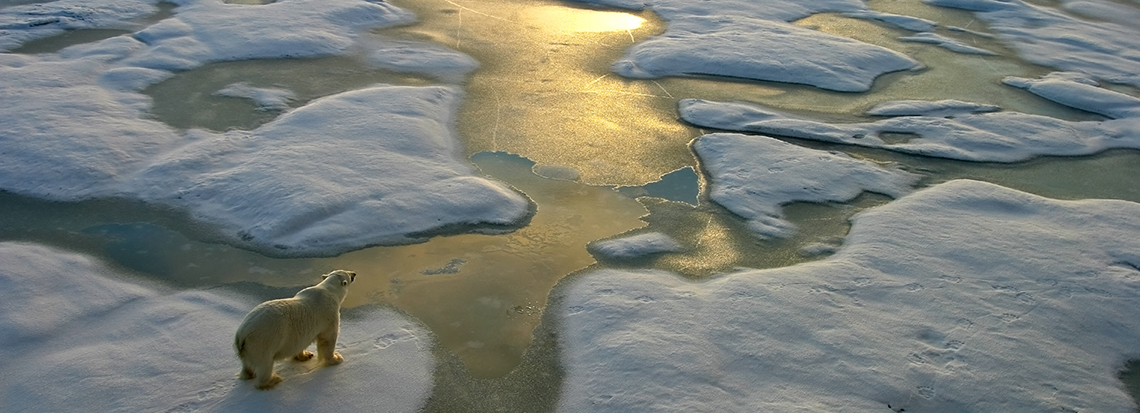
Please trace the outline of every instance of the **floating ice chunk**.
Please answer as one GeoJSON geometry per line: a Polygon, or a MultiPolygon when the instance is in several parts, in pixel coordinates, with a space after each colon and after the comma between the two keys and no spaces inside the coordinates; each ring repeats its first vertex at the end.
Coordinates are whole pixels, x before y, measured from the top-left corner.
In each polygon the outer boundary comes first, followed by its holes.
{"type": "Polygon", "coordinates": [[[997,55],[993,52],[985,49],[967,45],[957,40],[946,37],[932,32],[925,32],[916,34],[912,36],[900,37],[899,40],[903,41],[933,44],[954,52],[966,54],[987,55],[997,55]]]}
{"type": "Polygon", "coordinates": [[[277,88],[260,88],[252,86],[245,82],[240,82],[228,85],[224,88],[214,93],[214,95],[220,96],[251,99],[263,110],[284,110],[289,108],[289,102],[295,98],[295,94],[291,91],[277,88]]]}
{"type": "Polygon", "coordinates": [[[386,40],[370,46],[369,60],[374,66],[398,72],[428,73],[441,80],[453,83],[460,83],[471,72],[478,68],[479,64],[475,59],[465,54],[450,49],[427,43],[390,40],[386,40]]]}
{"type": "Polygon", "coordinates": [[[1124,4],[1119,4],[1109,1],[1077,1],[1067,0],[1062,2],[1062,8],[1082,16],[1086,16],[1127,26],[1133,26],[1138,21],[1140,21],[1140,12],[1135,5],[1131,6],[1124,4]]]}
{"type": "Polygon", "coordinates": [[[53,1],[0,8],[0,51],[12,50],[27,41],[59,34],[66,30],[101,28],[133,29],[138,25],[130,20],[156,13],[155,0],[58,0],[53,1]]]}
{"type": "Polygon", "coordinates": [[[254,7],[202,1],[180,6],[175,16],[162,21],[139,32],[134,35],[150,47],[129,59],[124,63],[142,67],[170,70],[185,70],[213,61],[290,57],[309,57],[342,54],[354,45],[359,31],[414,22],[413,14],[386,3],[343,0],[297,0],[254,7]]]}
{"type": "Polygon", "coordinates": [[[711,184],[710,196],[713,201],[748,220],[749,228],[762,238],[785,238],[795,231],[794,225],[782,218],[781,207],[791,202],[802,201],[810,202],[849,201],[865,191],[875,192],[897,197],[908,192],[920,177],[893,166],[883,167],[868,161],[858,160],[841,153],[825,152],[806,148],[767,137],[724,133],[705,135],[697,139],[693,147],[710,176],[711,184]]]}
{"type": "Polygon", "coordinates": [[[1140,148],[1140,116],[1115,120],[1072,122],[1049,117],[1011,112],[967,114],[950,118],[927,116],[904,116],[867,123],[832,124],[785,114],[753,104],[741,103],[723,103],[694,99],[680,101],[681,118],[696,125],[734,131],[749,132],[879,148],[906,153],[963,160],[997,162],[1018,162],[1045,155],[1064,156],[1088,155],[1114,148],[1140,148]],[[915,135],[919,138],[892,144],[883,138],[890,134],[915,135]]]}
{"type": "Polygon", "coordinates": [[[1001,1],[993,0],[926,0],[928,4],[974,10],[979,18],[988,23],[990,30],[1011,47],[1015,49],[1022,58],[1033,63],[1062,70],[1081,72],[1109,82],[1140,86],[1140,73],[1136,69],[1140,64],[1140,30],[1131,19],[1125,24],[1080,19],[1050,7],[1038,6],[1018,0],[1001,1]]]}
{"type": "Polygon", "coordinates": [[[564,299],[558,308],[562,364],[566,370],[558,411],[624,412],[755,411],[889,411],[959,412],[964,411],[1065,411],[1132,412],[1135,406],[1115,376],[1126,359],[1140,352],[1140,236],[1140,204],[1111,200],[1054,201],[976,181],[954,181],[923,190],[857,215],[845,246],[825,260],[785,268],[741,271],[697,284],[666,272],[602,270],[573,279],[564,285],[564,299]]]}
{"type": "Polygon", "coordinates": [[[1003,79],[1003,83],[1023,89],[1042,97],[1064,105],[1117,119],[1131,117],[1140,117],[1140,99],[1128,95],[1098,87],[1097,82],[1077,73],[1068,73],[1056,72],[1039,79],[1030,79],[1010,76],[1003,79]]]}
{"type": "Polygon", "coordinates": [[[972,113],[984,113],[1000,111],[1000,107],[994,105],[980,104],[955,100],[927,101],[909,100],[886,102],[878,105],[867,111],[867,115],[880,116],[926,116],[949,117],[972,113]]]}
{"type": "Polygon", "coordinates": [[[603,5],[633,10],[651,9],[667,21],[671,21],[694,16],[742,16],[777,21],[793,21],[816,13],[833,12],[855,12],[868,10],[866,6],[861,0],[814,0],[810,1],[786,0],[755,1],[751,0],[725,0],[696,2],[689,0],[573,0],[579,2],[603,5]]]}
{"type": "Polygon", "coordinates": [[[434,231],[488,227],[510,228],[529,216],[529,201],[506,185],[478,176],[473,167],[464,160],[452,125],[462,94],[454,87],[408,87],[383,85],[322,98],[296,109],[255,130],[215,134],[203,131],[190,132],[193,142],[178,150],[164,153],[127,183],[126,191],[147,200],[189,209],[200,219],[227,229],[232,241],[273,254],[331,255],[369,245],[418,242],[434,231]]]}
{"type": "Polygon", "coordinates": [[[878,20],[907,30],[919,32],[928,32],[933,30],[938,26],[936,22],[929,20],[910,16],[870,11],[845,13],[844,16],[862,19],[878,20]]]}
{"type": "Polygon", "coordinates": [[[665,234],[657,232],[653,232],[592,243],[589,247],[592,252],[606,258],[613,259],[632,259],[660,253],[681,251],[683,248],[677,241],[665,234]]]}
{"type": "Polygon", "coordinates": [[[233,335],[246,312],[257,303],[250,298],[217,290],[171,292],[160,288],[138,286],[89,257],[30,244],[0,243],[0,316],[0,367],[7,376],[0,383],[0,396],[6,410],[67,412],[110,411],[246,411],[264,409],[280,412],[310,412],[317,406],[346,411],[371,411],[382,405],[385,411],[414,412],[423,407],[431,391],[433,364],[429,331],[393,310],[370,308],[345,310],[338,347],[347,362],[335,367],[321,368],[315,359],[305,363],[279,362],[278,373],[287,379],[273,392],[260,391],[236,377],[241,364],[233,353],[233,335]],[[368,383],[368,391],[359,391],[361,383],[368,383]]]}
{"type": "Polygon", "coordinates": [[[14,66],[0,66],[0,96],[5,96],[0,101],[0,146],[3,150],[4,162],[0,162],[0,187],[12,192],[54,200],[77,200],[114,194],[116,183],[138,168],[148,159],[177,144],[182,137],[161,122],[139,118],[147,103],[134,99],[142,95],[117,91],[135,86],[159,72],[105,72],[107,56],[94,57],[57,61],[29,58],[14,66]],[[112,88],[106,88],[95,85],[100,75],[112,88]]]}
{"type": "Polygon", "coordinates": [[[886,73],[916,68],[919,63],[901,54],[888,49],[780,22],[739,17],[719,16],[715,17],[693,17],[672,21],[664,35],[647,40],[632,47],[625,57],[612,65],[613,70],[623,76],[635,78],[693,75],[710,75],[804,84],[837,91],[859,92],[868,90],[876,77],[886,73]]]}

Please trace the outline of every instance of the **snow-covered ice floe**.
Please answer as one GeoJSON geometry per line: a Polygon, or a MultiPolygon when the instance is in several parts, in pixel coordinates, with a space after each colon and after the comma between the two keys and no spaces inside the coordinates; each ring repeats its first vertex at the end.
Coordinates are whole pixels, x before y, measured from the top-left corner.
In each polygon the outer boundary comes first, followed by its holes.
{"type": "Polygon", "coordinates": [[[686,121],[700,126],[886,149],[905,153],[971,161],[1016,162],[1047,155],[1064,156],[1088,155],[1115,148],[1140,148],[1140,99],[1089,84],[1078,77],[1056,75],[1038,80],[1007,78],[1005,83],[1023,88],[1059,103],[1116,118],[1099,121],[1070,121],[1044,116],[1012,112],[991,112],[995,108],[953,101],[925,102],[919,101],[889,102],[872,110],[871,114],[897,117],[867,123],[833,124],[784,113],[755,104],[687,99],[680,102],[681,117],[686,121]],[[892,142],[884,137],[891,134],[913,137],[902,142],[892,142]]]}
{"type": "Polygon", "coordinates": [[[477,176],[473,166],[464,161],[453,128],[453,117],[462,95],[456,87],[377,86],[318,99],[252,131],[232,131],[218,134],[201,131],[188,132],[186,146],[161,154],[124,184],[126,191],[141,199],[188,208],[199,219],[227,228],[242,228],[235,241],[270,246],[282,255],[293,252],[333,254],[366,245],[408,243],[437,230],[463,225],[491,231],[512,226],[529,215],[529,200],[504,184],[477,176]]]}
{"type": "MultiPolygon", "coordinates": [[[[182,70],[221,60],[324,56],[372,49],[369,59],[373,64],[449,77],[461,76],[475,67],[470,57],[425,44],[360,38],[363,30],[409,23],[415,16],[386,3],[345,0],[291,1],[252,7],[201,0],[180,2],[173,16],[130,35],[68,47],[55,54],[32,55],[0,54],[0,143],[6,160],[0,164],[0,190],[51,200],[76,201],[104,197],[140,199],[189,211],[195,217],[216,226],[219,236],[244,247],[279,255],[332,255],[370,245],[416,242],[438,231],[470,230],[499,231],[522,224],[530,214],[529,200],[504,185],[484,178],[464,158],[453,125],[463,93],[454,86],[406,87],[379,85],[315,100],[255,130],[220,133],[176,130],[148,116],[151,100],[139,91],[182,70]],[[427,50],[425,58],[408,57],[417,44],[427,50]],[[385,63],[383,50],[402,50],[385,63]]],[[[68,1],[0,8],[0,19],[15,20],[0,38],[29,25],[38,14],[64,15],[98,25],[136,17],[128,8],[150,9],[147,3],[106,0],[81,5],[68,1]],[[120,19],[91,17],[92,13],[121,13],[120,19]]],[[[286,109],[291,91],[234,84],[217,93],[254,99],[267,108],[286,109]]]]}
{"type": "Polygon", "coordinates": [[[818,151],[767,137],[724,133],[703,135],[693,143],[693,147],[711,177],[710,199],[747,220],[749,229],[762,238],[784,238],[795,232],[795,226],[783,218],[782,205],[798,201],[812,202],[849,201],[866,191],[897,197],[909,192],[911,187],[922,177],[904,171],[893,165],[881,166],[872,162],[853,158],[843,153],[818,151]]]}
{"type": "Polygon", "coordinates": [[[623,76],[634,78],[655,78],[669,76],[708,75],[812,85],[824,89],[848,92],[868,91],[877,76],[891,72],[913,69],[921,66],[918,62],[904,55],[885,48],[793,25],[788,22],[819,12],[868,12],[863,2],[842,0],[805,2],[799,1],[744,1],[695,2],[680,0],[658,0],[643,2],[632,2],[617,0],[592,0],[586,2],[633,9],[650,8],[669,23],[665,33],[632,46],[625,56],[613,64],[613,71],[623,76]]]}
{"type": "Polygon", "coordinates": [[[1109,82],[1140,86],[1140,53],[1140,29],[1130,17],[1138,15],[1135,9],[1106,2],[1062,2],[1066,8],[1089,11],[1102,19],[1083,19],[1051,7],[1034,5],[1020,0],[924,0],[927,4],[969,10],[988,24],[990,30],[1018,53],[1020,57],[1035,64],[1067,71],[1081,72],[1109,82]],[[1084,8],[1079,4],[1092,4],[1084,8]],[[1105,19],[1101,15],[1112,16],[1105,19]]]}
{"type": "Polygon", "coordinates": [[[89,257],[42,246],[12,242],[0,244],[0,330],[0,368],[5,374],[0,383],[0,397],[6,411],[99,412],[124,411],[273,411],[278,412],[369,411],[416,412],[424,405],[431,391],[434,365],[430,332],[396,311],[378,308],[346,309],[337,348],[347,361],[335,367],[318,367],[315,359],[304,363],[278,361],[278,371],[286,380],[273,391],[261,391],[236,377],[241,365],[233,351],[233,336],[243,317],[258,301],[237,293],[218,290],[169,291],[159,286],[142,286],[89,257]]]}
{"type": "Polygon", "coordinates": [[[559,308],[565,379],[559,411],[652,411],[889,411],[959,412],[966,411],[1068,411],[1131,412],[1136,408],[1116,377],[1127,358],[1140,354],[1140,241],[1140,204],[1114,200],[1056,201],[977,181],[950,181],[858,214],[845,244],[831,258],[787,268],[739,271],[705,282],[690,282],[667,272],[602,270],[570,280],[559,308]]]}
{"type": "Polygon", "coordinates": [[[667,235],[659,232],[651,232],[592,243],[589,247],[590,251],[603,257],[611,259],[626,259],[637,258],[661,253],[682,251],[683,247],[675,240],[667,235]]]}

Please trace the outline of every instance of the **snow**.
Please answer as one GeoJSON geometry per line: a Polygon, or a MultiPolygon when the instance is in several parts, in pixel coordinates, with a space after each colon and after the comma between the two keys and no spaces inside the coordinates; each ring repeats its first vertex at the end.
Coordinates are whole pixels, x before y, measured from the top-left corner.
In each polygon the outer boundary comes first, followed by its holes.
{"type": "Polygon", "coordinates": [[[0,9],[0,51],[10,50],[27,41],[59,34],[66,30],[101,28],[133,29],[138,27],[131,20],[152,14],[159,10],[154,6],[159,0],[101,0],[97,2],[86,0],[58,0],[34,4],[17,5],[0,9]]]}
{"type": "Polygon", "coordinates": [[[760,2],[737,0],[713,2],[695,2],[676,0],[647,1],[649,2],[595,1],[587,2],[634,9],[651,8],[669,23],[665,33],[634,45],[623,58],[612,64],[613,71],[623,76],[634,78],[654,78],[672,76],[710,75],[812,85],[824,89],[851,92],[867,91],[876,77],[886,73],[917,68],[920,64],[907,56],[884,48],[792,25],[787,22],[820,12],[866,12],[866,6],[856,1],[822,1],[808,2],[782,1],[760,2]]]}
{"type": "Polygon", "coordinates": [[[1140,117],[1140,99],[1131,96],[1100,88],[1098,82],[1079,73],[1065,72],[1055,72],[1038,79],[1030,79],[1010,76],[1002,80],[1004,84],[1024,89],[1039,96],[1067,106],[1099,114],[1116,119],[1132,117],[1140,117]]]}
{"type": "MultiPolygon", "coordinates": [[[[946,114],[949,108],[962,107],[964,111],[977,112],[985,106],[964,106],[951,102],[932,102],[928,104],[916,104],[910,101],[899,103],[887,102],[888,113],[910,113],[929,116],[902,116],[866,123],[833,124],[784,113],[755,104],[738,102],[715,102],[697,99],[682,100],[679,105],[682,119],[696,125],[726,130],[758,133],[886,149],[905,153],[962,160],[993,162],[1018,162],[1045,155],[1062,156],[1089,155],[1113,148],[1140,148],[1140,116],[1135,116],[1136,98],[1120,93],[1071,81],[1044,78],[1041,89],[1053,92],[1041,94],[1063,104],[1068,104],[1099,113],[1109,113],[1122,117],[1101,121],[1068,121],[1045,116],[1011,112],[946,114]],[[902,134],[916,136],[904,142],[890,143],[883,139],[884,134],[902,134]]],[[[1028,80],[1007,80],[1008,83],[1025,86],[1034,83],[1028,80]]],[[[872,114],[882,115],[884,110],[873,110],[872,114]]]]}
{"type": "MultiPolygon", "coordinates": [[[[1010,47],[1017,51],[1020,57],[1032,63],[1061,70],[1084,73],[1109,82],[1140,86],[1140,73],[1136,69],[1140,64],[1140,29],[1126,17],[1138,14],[1133,7],[1129,13],[1116,16],[1126,21],[1119,23],[1078,18],[1053,8],[1030,4],[1020,0],[924,0],[927,4],[975,11],[976,16],[987,23],[992,31],[1010,47]]],[[[1076,3],[1077,10],[1091,10],[1076,3]]]]}
{"type": "Polygon", "coordinates": [[[867,115],[880,116],[922,116],[945,117],[958,116],[962,114],[996,112],[1001,110],[999,106],[952,100],[928,101],[910,100],[886,102],[879,104],[867,111],[867,115]]]}
{"type": "Polygon", "coordinates": [[[254,101],[262,110],[281,110],[288,109],[289,105],[289,101],[295,99],[295,94],[289,90],[277,88],[260,88],[252,86],[245,82],[237,82],[239,83],[230,84],[214,93],[214,95],[220,96],[249,99],[254,101]]]}
{"type": "Polygon", "coordinates": [[[233,353],[233,334],[247,311],[257,304],[252,298],[220,290],[171,292],[160,286],[145,286],[89,257],[32,244],[0,243],[0,327],[0,367],[5,373],[0,389],[5,411],[251,411],[306,412],[318,410],[369,411],[383,405],[385,411],[414,412],[423,406],[432,388],[431,334],[426,329],[393,310],[378,308],[346,310],[337,349],[347,360],[341,365],[322,369],[316,362],[278,362],[278,371],[286,380],[273,391],[260,391],[236,377],[241,364],[233,353]]]}
{"type": "Polygon", "coordinates": [[[680,251],[684,248],[675,240],[667,235],[659,232],[651,232],[592,243],[588,248],[594,253],[609,259],[626,259],[637,258],[659,253],[680,251]]]}
{"type": "Polygon", "coordinates": [[[937,26],[937,22],[926,19],[903,15],[870,11],[864,11],[860,12],[855,12],[843,13],[847,17],[881,21],[907,30],[919,32],[928,32],[934,30],[937,26]]]}
{"type": "Polygon", "coordinates": [[[1126,360],[1140,351],[1140,204],[1110,200],[1055,201],[976,181],[950,181],[857,215],[845,245],[829,259],[785,268],[739,271],[705,282],[692,282],[662,271],[600,270],[569,281],[559,309],[565,380],[558,411],[889,411],[961,412],[966,411],[1068,411],[1133,412],[1134,405],[1115,376],[1126,360]]]}
{"type": "Polygon", "coordinates": [[[374,66],[398,72],[427,73],[441,80],[451,83],[461,83],[468,74],[479,67],[479,63],[472,57],[434,44],[390,39],[380,39],[366,46],[369,50],[369,60],[374,66]]]}
{"type": "Polygon", "coordinates": [[[852,200],[865,191],[875,192],[897,197],[909,192],[920,176],[903,171],[897,166],[880,166],[872,162],[855,159],[843,153],[818,151],[767,137],[719,133],[706,135],[697,139],[693,146],[711,180],[710,199],[747,220],[749,229],[762,238],[785,238],[793,234],[796,226],[782,218],[781,206],[793,202],[840,202],[852,200]]]}
{"type": "MultiPolygon", "coordinates": [[[[196,130],[180,131],[151,119],[149,98],[138,91],[173,75],[172,70],[188,69],[219,60],[348,54],[361,47],[388,51],[385,41],[359,38],[362,30],[409,23],[415,16],[388,4],[346,0],[281,2],[253,7],[204,0],[181,2],[173,16],[132,34],[69,47],[56,54],[30,56],[0,54],[0,87],[0,142],[6,161],[0,165],[0,189],[34,197],[66,202],[111,196],[138,199],[178,208],[211,225],[232,243],[275,255],[332,255],[376,244],[398,244],[422,241],[432,232],[477,229],[499,232],[524,220],[530,214],[529,201],[503,184],[485,179],[464,159],[454,128],[456,112],[464,94],[454,86],[402,87],[379,85],[313,101],[255,130],[218,133],[196,130]]],[[[459,77],[473,69],[471,58],[433,45],[420,60],[407,58],[419,42],[390,43],[404,52],[391,55],[393,67],[459,77]]],[[[291,92],[281,89],[257,88],[235,83],[217,93],[254,99],[268,109],[285,109],[291,92]]],[[[43,6],[71,10],[64,13],[116,13],[124,2],[74,4],[62,1],[43,6]]],[[[2,16],[26,16],[28,5],[0,9],[2,16]]],[[[82,21],[120,21],[136,16],[122,10],[120,19],[83,17],[82,21]]],[[[385,53],[372,53],[369,61],[382,66],[385,53]]]]}
{"type": "Polygon", "coordinates": [[[620,60],[613,64],[613,70],[620,75],[633,78],[650,78],[685,75],[711,75],[805,84],[836,91],[857,92],[869,90],[875,78],[881,74],[919,67],[916,61],[891,50],[803,28],[786,23],[741,17],[718,16],[706,18],[693,17],[671,22],[665,34],[637,44],[620,60]],[[812,54],[804,54],[803,50],[813,50],[812,54]]]}
{"type": "Polygon", "coordinates": [[[313,57],[346,53],[354,47],[359,31],[410,23],[415,19],[411,13],[386,3],[345,0],[296,0],[253,7],[227,4],[218,1],[200,0],[181,4],[172,18],[166,19],[134,34],[133,37],[150,46],[126,60],[126,64],[148,68],[171,70],[185,70],[213,61],[284,57],[313,57]]]}
{"type": "Polygon", "coordinates": [[[232,131],[224,133],[195,132],[190,144],[163,154],[125,183],[126,190],[140,199],[183,207],[195,212],[195,217],[223,228],[241,228],[230,235],[236,242],[270,247],[278,254],[334,254],[367,245],[405,243],[423,239],[422,235],[448,225],[507,226],[524,219],[529,213],[529,201],[506,185],[475,176],[474,167],[464,161],[451,124],[463,94],[455,86],[413,87],[380,85],[318,99],[252,131],[232,131]]]}
{"type": "Polygon", "coordinates": [[[959,53],[992,56],[997,53],[984,49],[968,45],[960,41],[930,32],[924,32],[909,36],[900,37],[899,40],[910,42],[924,43],[937,45],[951,51],[959,53]]]}

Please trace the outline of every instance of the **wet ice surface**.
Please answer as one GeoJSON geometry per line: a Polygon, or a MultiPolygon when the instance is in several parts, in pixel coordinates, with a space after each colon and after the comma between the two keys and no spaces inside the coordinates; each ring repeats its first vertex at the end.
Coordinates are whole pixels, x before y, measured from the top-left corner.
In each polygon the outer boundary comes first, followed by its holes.
{"type": "MultiPolygon", "coordinates": [[[[396,396],[394,410],[550,409],[561,379],[557,347],[566,344],[564,410],[616,408],[645,401],[616,394],[642,384],[667,386],[670,392],[641,394],[670,407],[708,406],[708,410],[828,410],[857,405],[868,410],[994,410],[996,400],[1014,400],[1022,410],[1122,410],[1130,406],[1113,381],[1136,340],[1128,309],[1135,307],[1135,253],[1122,250],[1136,233],[1133,202],[1056,202],[980,183],[942,182],[965,176],[1060,198],[1104,197],[1140,200],[1131,179],[1137,160],[1136,149],[1137,112],[1130,4],[1064,1],[1056,9],[1014,1],[931,1],[958,11],[909,1],[592,1],[644,11],[634,14],[505,0],[424,1],[406,5],[356,1],[186,1],[162,20],[153,1],[57,2],[0,5],[0,98],[1,187],[4,201],[4,239],[26,239],[76,250],[187,289],[177,293],[134,281],[72,252],[24,244],[2,244],[16,260],[2,260],[4,276],[66,265],[101,273],[56,296],[37,317],[5,305],[3,331],[18,333],[43,363],[11,361],[35,388],[58,388],[57,372],[70,364],[95,381],[67,382],[75,391],[43,396],[54,406],[221,410],[256,403],[307,406],[292,396],[247,392],[231,377],[231,358],[173,365],[209,349],[160,343],[142,354],[143,377],[185,384],[189,393],[110,400],[83,387],[129,374],[84,352],[117,354],[124,340],[153,340],[158,333],[207,337],[209,348],[228,349],[229,324],[255,303],[256,289],[194,290],[240,280],[296,290],[325,268],[349,267],[367,275],[349,298],[355,369],[290,369],[294,386],[346,379],[343,408],[369,410],[396,396]],[[214,324],[182,324],[127,314],[126,307],[207,314],[214,324]],[[98,325],[140,326],[115,337],[71,322],[91,305],[98,325]],[[58,327],[90,338],[90,344],[69,352],[58,327]],[[399,368],[391,387],[376,390],[371,374],[399,368]],[[273,259],[232,245],[276,255],[342,255],[323,259],[273,259]],[[581,316],[592,311],[623,315],[607,325],[581,316]],[[708,282],[698,284],[638,268],[664,269],[708,282]],[[691,125],[779,136],[703,133],[691,125]],[[358,249],[369,244],[429,241],[418,245],[358,249]],[[821,259],[818,263],[765,271],[732,269],[777,267],[821,259]],[[865,209],[850,237],[846,217],[865,209]],[[398,307],[402,315],[366,305],[377,302],[398,307]],[[437,236],[475,230],[509,234],[437,236]],[[1022,64],[1011,50],[1052,70],[1022,64]],[[648,339],[677,345],[640,347],[648,339]],[[542,319],[549,294],[557,305],[542,319]],[[593,264],[586,276],[563,277],[593,264]]],[[[3,394],[38,394],[5,380],[3,394]]],[[[31,296],[13,287],[5,304],[31,296]]]]}
{"type": "Polygon", "coordinates": [[[597,271],[576,279],[567,289],[560,311],[567,379],[559,411],[838,411],[843,409],[914,411],[1134,411],[1116,376],[1128,356],[1140,352],[1139,265],[1140,204],[1120,201],[1054,201],[975,181],[952,181],[919,192],[857,215],[844,247],[824,261],[765,271],[743,270],[703,283],[692,283],[664,271],[597,271]]]}
{"type": "Polygon", "coordinates": [[[315,359],[305,363],[279,362],[276,370],[286,380],[272,392],[262,392],[235,377],[241,365],[232,351],[233,333],[256,299],[223,289],[175,291],[136,280],[88,256],[30,244],[0,242],[0,298],[5,304],[0,311],[0,329],[4,330],[1,366],[8,376],[0,390],[6,409],[65,411],[227,411],[271,408],[275,411],[306,412],[330,407],[363,412],[381,406],[390,411],[416,412],[424,405],[432,387],[431,333],[406,316],[387,308],[363,308],[344,312],[337,349],[348,362],[335,367],[319,368],[315,359]]]}

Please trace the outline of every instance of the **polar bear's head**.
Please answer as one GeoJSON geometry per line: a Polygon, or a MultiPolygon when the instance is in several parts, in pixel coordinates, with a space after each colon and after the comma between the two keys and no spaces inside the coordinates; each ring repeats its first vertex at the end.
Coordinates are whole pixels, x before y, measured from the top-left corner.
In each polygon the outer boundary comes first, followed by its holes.
{"type": "Polygon", "coordinates": [[[355,280],[356,273],[352,271],[342,270],[336,270],[322,276],[322,280],[328,281],[330,277],[334,278],[334,282],[338,284],[343,287],[346,287],[350,284],[355,280]]]}

